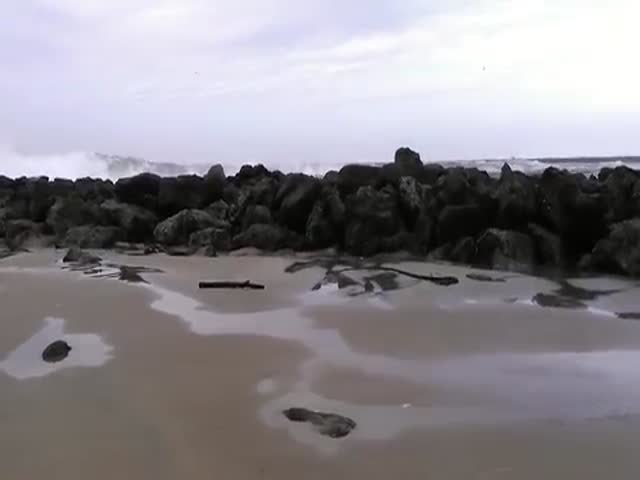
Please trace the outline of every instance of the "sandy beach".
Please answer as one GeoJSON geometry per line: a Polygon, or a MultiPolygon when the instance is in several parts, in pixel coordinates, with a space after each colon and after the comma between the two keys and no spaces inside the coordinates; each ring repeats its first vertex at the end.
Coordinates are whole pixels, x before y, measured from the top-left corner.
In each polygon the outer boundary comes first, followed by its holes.
{"type": "Polygon", "coordinates": [[[569,280],[565,283],[510,273],[490,272],[492,282],[468,278],[469,268],[411,262],[375,264],[411,273],[455,276],[459,284],[443,286],[383,270],[347,266],[348,285],[335,279],[320,262],[291,273],[284,271],[295,262],[309,262],[311,258],[236,256],[175,258],[162,255],[138,257],[101,252],[101,271],[85,272],[62,267],[63,251],[44,250],[3,259],[0,264],[0,296],[3,308],[0,343],[0,466],[3,480],[49,479],[322,479],[326,478],[407,479],[636,479],[640,465],[634,446],[640,430],[640,322],[629,317],[640,310],[637,282],[608,278],[569,280]],[[321,435],[308,424],[290,422],[281,412],[295,406],[347,416],[358,424],[351,434],[339,440],[321,435]],[[197,290],[198,280],[251,280],[266,285],[265,291],[197,290]],[[42,362],[42,349],[59,338],[73,347],[67,359],[53,365],[42,362]],[[148,267],[140,276],[148,283],[128,283],[113,277],[120,265],[148,267]],[[546,307],[548,298],[571,303],[572,308],[546,307]]]}

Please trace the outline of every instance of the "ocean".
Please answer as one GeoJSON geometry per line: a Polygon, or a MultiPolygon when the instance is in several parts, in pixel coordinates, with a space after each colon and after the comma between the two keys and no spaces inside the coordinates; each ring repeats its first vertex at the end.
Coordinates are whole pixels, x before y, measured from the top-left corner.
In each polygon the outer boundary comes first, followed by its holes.
{"type": "MultiPolygon", "coordinates": [[[[155,161],[132,157],[88,152],[78,152],[54,155],[26,155],[7,150],[0,150],[0,174],[11,178],[39,176],[43,175],[52,178],[68,178],[73,179],[87,177],[109,179],[115,180],[145,172],[149,172],[164,176],[173,176],[185,174],[205,174],[214,162],[207,164],[201,163],[181,164],[155,161]]],[[[537,174],[551,166],[588,175],[598,173],[602,168],[626,165],[635,169],[640,169],[640,157],[622,156],[618,157],[533,158],[488,159],[472,160],[427,160],[427,163],[438,163],[448,167],[458,166],[473,167],[486,171],[491,175],[498,176],[505,161],[512,169],[530,174],[537,174]]],[[[281,161],[276,163],[265,163],[268,169],[286,172],[302,172],[310,175],[323,176],[327,171],[340,169],[344,164],[327,162],[315,163],[281,161]]],[[[227,175],[233,175],[242,167],[241,163],[232,164],[221,162],[227,175]]],[[[367,162],[375,166],[383,162],[367,162]]]]}

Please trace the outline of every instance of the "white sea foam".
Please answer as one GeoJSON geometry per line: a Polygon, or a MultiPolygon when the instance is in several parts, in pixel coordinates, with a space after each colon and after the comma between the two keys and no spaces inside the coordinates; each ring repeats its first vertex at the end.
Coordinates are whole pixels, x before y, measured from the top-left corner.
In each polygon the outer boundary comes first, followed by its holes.
{"type": "MultiPolygon", "coordinates": [[[[101,178],[114,180],[144,172],[150,172],[165,176],[172,176],[184,174],[205,174],[213,163],[186,163],[182,164],[153,161],[139,158],[78,151],[58,154],[30,155],[20,153],[11,148],[0,145],[0,174],[13,178],[24,176],[44,176],[75,179],[85,177],[101,178]]],[[[486,171],[491,175],[498,176],[505,162],[509,163],[512,169],[530,174],[540,173],[551,165],[574,172],[590,174],[599,172],[601,168],[628,165],[633,168],[640,168],[640,159],[634,158],[617,159],[613,158],[597,158],[569,160],[559,159],[558,161],[514,158],[510,159],[455,160],[433,161],[448,167],[456,166],[473,167],[486,171]]],[[[323,162],[309,162],[284,159],[276,162],[264,162],[269,169],[285,172],[300,172],[312,175],[321,176],[331,170],[339,170],[343,163],[329,161],[323,162]]],[[[233,175],[241,168],[242,164],[221,161],[228,175],[233,175]]],[[[379,164],[383,162],[369,162],[361,160],[353,163],[362,163],[379,164]]],[[[253,164],[260,161],[246,161],[253,164]]]]}

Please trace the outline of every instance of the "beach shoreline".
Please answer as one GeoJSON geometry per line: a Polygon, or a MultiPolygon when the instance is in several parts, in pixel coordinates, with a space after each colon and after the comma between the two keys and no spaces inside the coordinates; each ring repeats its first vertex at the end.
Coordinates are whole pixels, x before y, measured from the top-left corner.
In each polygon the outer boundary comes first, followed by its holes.
{"type": "Polygon", "coordinates": [[[423,163],[418,153],[403,147],[397,151],[393,162],[380,166],[349,164],[320,178],[303,174],[270,171],[262,165],[245,165],[234,176],[227,176],[221,165],[214,165],[205,176],[189,175],[166,177],[145,173],[115,181],[94,179],[0,178],[0,250],[0,257],[28,248],[61,247],[103,248],[145,254],[161,252],[185,257],[196,253],[211,256],[249,247],[271,252],[285,250],[300,252],[329,249],[359,258],[406,251],[417,258],[525,273],[556,271],[559,275],[588,274],[612,274],[633,277],[640,275],[638,243],[640,236],[640,173],[625,166],[601,169],[596,177],[549,167],[539,174],[527,175],[504,164],[499,178],[477,168],[423,163]]]}
{"type": "Polygon", "coordinates": [[[554,280],[511,274],[501,283],[477,279],[482,272],[463,267],[406,262],[380,264],[410,274],[453,276],[461,281],[447,287],[404,275],[337,264],[333,268],[352,281],[335,278],[322,264],[291,270],[302,258],[265,256],[177,257],[154,255],[135,257],[100,251],[102,272],[79,265],[63,268],[63,251],[40,250],[0,261],[0,292],[6,312],[0,340],[0,387],[3,391],[4,428],[0,434],[5,479],[29,478],[57,468],[72,472],[68,478],[110,478],[128,473],[140,478],[209,478],[212,472],[232,478],[326,478],[327,474],[378,479],[401,473],[408,479],[427,474],[459,479],[482,475],[525,479],[562,473],[568,478],[596,478],[615,463],[617,478],[632,478],[639,464],[629,448],[639,425],[640,391],[636,391],[635,358],[640,355],[640,323],[615,317],[615,309],[636,310],[636,284],[620,279],[567,279],[584,305],[558,308],[532,302],[539,293],[552,294],[563,287],[554,280]],[[341,440],[323,436],[308,425],[289,422],[281,411],[294,406],[344,415],[358,423],[354,431],[341,440]],[[75,348],[67,360],[43,370],[36,344],[59,334],[75,348]],[[266,284],[265,291],[199,290],[196,285],[201,280],[252,280],[266,284]],[[142,268],[144,283],[128,283],[111,274],[123,265],[142,268]],[[28,461],[17,452],[30,451],[28,461]]]}

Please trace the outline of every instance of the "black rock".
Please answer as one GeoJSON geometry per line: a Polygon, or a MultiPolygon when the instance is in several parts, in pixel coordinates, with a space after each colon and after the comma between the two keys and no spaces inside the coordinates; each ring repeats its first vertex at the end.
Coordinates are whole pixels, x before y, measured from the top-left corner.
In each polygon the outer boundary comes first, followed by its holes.
{"type": "Polygon", "coordinates": [[[104,249],[114,247],[117,242],[121,239],[121,230],[117,227],[89,226],[81,226],[69,229],[63,241],[63,245],[68,247],[75,246],[82,248],[104,249]]]}
{"type": "Polygon", "coordinates": [[[165,220],[157,225],[154,231],[154,236],[157,242],[161,244],[170,246],[183,245],[187,243],[191,234],[204,229],[215,226],[216,222],[206,211],[198,210],[184,210],[179,213],[165,220]]]}
{"type": "Polygon", "coordinates": [[[277,215],[279,222],[287,227],[291,230],[300,233],[305,233],[308,218],[315,203],[319,196],[321,187],[320,182],[317,178],[301,174],[291,174],[286,177],[274,199],[274,208],[278,209],[277,215]]]}
{"type": "Polygon", "coordinates": [[[452,241],[456,241],[464,237],[472,237],[477,235],[487,228],[490,222],[486,214],[478,205],[470,204],[466,205],[456,205],[446,206],[441,212],[438,219],[438,243],[443,244],[452,241]]]}
{"type": "Polygon", "coordinates": [[[640,276],[640,217],[613,225],[608,236],[597,243],[593,250],[588,267],[597,271],[635,276],[640,276]]]}
{"type": "Polygon", "coordinates": [[[101,208],[109,224],[117,226],[121,228],[124,240],[132,242],[149,242],[153,237],[153,232],[158,220],[155,214],[144,208],[135,205],[120,203],[114,200],[107,200],[101,204],[101,208]]]}
{"type": "Polygon", "coordinates": [[[409,148],[404,147],[397,150],[395,154],[394,163],[396,165],[401,169],[401,175],[419,176],[423,168],[423,164],[421,160],[420,155],[409,148]]]}
{"type": "Polygon", "coordinates": [[[52,343],[46,347],[42,354],[42,358],[44,362],[51,363],[57,363],[63,360],[68,357],[69,352],[73,349],[64,341],[59,340],[52,343]]]}
{"type": "Polygon", "coordinates": [[[122,202],[139,206],[155,212],[158,204],[158,195],[160,187],[161,178],[157,175],[149,173],[144,173],[135,176],[118,180],[115,185],[115,194],[117,199],[122,202]]]}
{"type": "Polygon", "coordinates": [[[97,264],[101,262],[101,258],[84,251],[78,247],[71,247],[63,258],[63,263],[75,263],[85,265],[97,264]]]}
{"type": "Polygon", "coordinates": [[[321,434],[333,438],[343,438],[350,434],[357,426],[356,422],[350,418],[339,415],[314,411],[303,408],[292,408],[283,411],[283,415],[292,422],[309,423],[321,434]]]}
{"type": "Polygon", "coordinates": [[[287,242],[288,234],[286,230],[281,227],[276,225],[258,224],[254,224],[244,231],[234,237],[232,241],[232,248],[253,247],[268,251],[273,251],[288,247],[287,242]]]}
{"type": "Polygon", "coordinates": [[[532,240],[528,235],[518,232],[495,229],[488,229],[478,240],[476,246],[476,254],[475,261],[480,265],[496,269],[527,273],[531,271],[535,264],[534,248],[532,240]]]}

